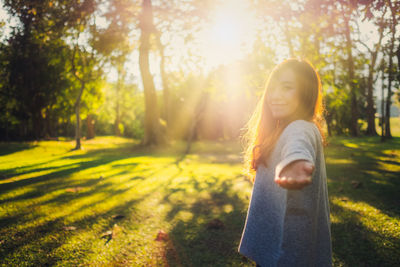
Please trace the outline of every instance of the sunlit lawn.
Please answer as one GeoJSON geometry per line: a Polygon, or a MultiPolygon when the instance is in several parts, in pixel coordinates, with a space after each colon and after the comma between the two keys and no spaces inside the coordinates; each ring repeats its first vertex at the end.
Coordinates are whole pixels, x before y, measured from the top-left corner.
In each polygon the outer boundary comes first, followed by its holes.
{"type": "MultiPolygon", "coordinates": [[[[5,144],[0,144],[0,265],[120,265],[143,266],[255,266],[253,262],[245,259],[236,252],[243,227],[252,186],[241,174],[240,146],[233,142],[203,142],[194,144],[192,153],[176,164],[177,159],[185,148],[185,143],[174,143],[171,149],[153,150],[135,149],[136,142],[129,139],[110,137],[97,137],[93,140],[83,141],[83,151],[69,151],[75,146],[72,140],[5,144]],[[160,241],[155,240],[160,229],[170,236],[160,241]],[[209,222],[217,218],[223,223],[210,227],[209,222]]],[[[400,261],[400,137],[382,144],[377,137],[354,138],[334,137],[325,149],[330,196],[334,258],[335,266],[393,266],[400,261]]],[[[395,135],[400,136],[398,129],[394,126],[395,135]]]]}

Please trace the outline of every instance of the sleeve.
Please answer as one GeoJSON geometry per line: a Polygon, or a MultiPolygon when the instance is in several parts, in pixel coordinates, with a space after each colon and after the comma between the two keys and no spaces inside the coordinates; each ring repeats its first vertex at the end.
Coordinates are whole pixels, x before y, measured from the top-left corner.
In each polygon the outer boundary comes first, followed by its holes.
{"type": "Polygon", "coordinates": [[[309,122],[295,121],[290,124],[286,127],[282,133],[283,141],[281,152],[281,159],[276,166],[275,171],[275,178],[279,175],[284,168],[286,166],[292,162],[298,160],[309,160],[315,167],[316,159],[316,136],[311,124],[309,122]]]}

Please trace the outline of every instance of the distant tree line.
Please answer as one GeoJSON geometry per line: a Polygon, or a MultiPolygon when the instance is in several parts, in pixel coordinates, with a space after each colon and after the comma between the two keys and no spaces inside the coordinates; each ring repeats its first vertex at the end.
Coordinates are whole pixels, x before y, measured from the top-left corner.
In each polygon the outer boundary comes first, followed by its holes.
{"type": "MultiPolygon", "coordinates": [[[[267,76],[279,59],[278,54],[285,48],[289,57],[307,57],[321,74],[326,110],[326,127],[329,135],[376,135],[377,93],[382,97],[381,139],[391,138],[390,109],[392,102],[400,100],[400,34],[399,24],[400,2],[384,0],[335,1],[327,0],[307,0],[299,3],[287,0],[248,1],[262,25],[251,50],[246,58],[227,65],[222,65],[207,74],[202,71],[201,56],[190,49],[200,30],[199,25],[210,23],[210,12],[217,7],[219,1],[210,1],[92,0],[2,0],[3,8],[19,22],[0,43],[0,141],[28,140],[69,136],[76,139],[76,149],[80,148],[82,135],[92,139],[96,134],[112,134],[140,139],[144,145],[163,144],[172,139],[196,140],[237,138],[262,91],[267,76]],[[186,49],[178,70],[170,67],[174,57],[172,36],[184,39],[186,49]],[[150,55],[158,57],[161,83],[157,85],[150,69],[150,55]],[[138,73],[129,73],[127,65],[133,52],[138,54],[138,73]],[[366,22],[376,38],[366,39],[359,22],[366,22]],[[110,83],[106,78],[109,68],[117,72],[117,81],[110,83]],[[368,126],[361,132],[363,122],[368,126]],[[139,90],[139,81],[144,89],[139,90]],[[101,26],[99,20],[106,21],[101,26]]],[[[4,35],[7,24],[3,21],[0,30],[4,35]]]]}

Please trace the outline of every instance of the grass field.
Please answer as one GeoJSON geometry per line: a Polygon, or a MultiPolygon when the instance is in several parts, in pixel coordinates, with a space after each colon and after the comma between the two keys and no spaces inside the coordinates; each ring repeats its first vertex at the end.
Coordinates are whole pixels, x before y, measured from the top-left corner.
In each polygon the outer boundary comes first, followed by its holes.
{"type": "MultiPolygon", "coordinates": [[[[0,144],[0,265],[9,266],[83,265],[178,266],[255,266],[254,262],[247,260],[237,253],[252,187],[241,175],[240,145],[234,142],[202,142],[193,144],[193,152],[177,164],[176,161],[185,147],[183,143],[174,143],[170,149],[147,150],[136,148],[136,142],[130,139],[111,137],[98,137],[83,142],[83,151],[71,151],[75,144],[72,140],[0,144]],[[164,231],[169,237],[155,240],[160,230],[164,231]]],[[[345,137],[330,138],[325,151],[329,184],[334,260],[334,266],[395,266],[400,260],[400,124],[396,121],[392,130],[396,138],[381,144],[378,137],[349,138],[345,137]]]]}

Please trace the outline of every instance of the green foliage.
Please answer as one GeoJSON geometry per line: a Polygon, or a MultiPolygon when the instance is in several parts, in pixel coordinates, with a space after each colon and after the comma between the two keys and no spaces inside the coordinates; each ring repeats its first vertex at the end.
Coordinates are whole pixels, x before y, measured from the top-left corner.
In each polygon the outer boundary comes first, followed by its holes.
{"type": "MultiPolygon", "coordinates": [[[[144,98],[143,93],[139,92],[136,85],[132,84],[125,84],[119,87],[119,101],[120,123],[124,129],[123,136],[139,139],[143,138],[144,108],[144,98]]],[[[116,88],[117,84],[113,83],[114,84],[109,83],[101,89],[104,96],[104,101],[97,111],[97,117],[95,125],[97,134],[102,135],[111,135],[115,133],[114,127],[116,115],[116,88]]]]}
{"type": "Polygon", "coordinates": [[[6,59],[3,63],[4,79],[0,90],[3,92],[1,99],[6,103],[12,104],[3,106],[5,112],[1,116],[3,121],[7,124],[18,121],[7,129],[9,135],[14,138],[33,137],[37,138],[43,135],[44,128],[44,117],[40,112],[45,108],[47,116],[53,111],[50,107],[56,104],[57,98],[61,95],[63,91],[71,85],[70,81],[65,77],[66,69],[64,44],[58,41],[42,43],[29,33],[18,32],[9,41],[9,47],[3,46],[0,52],[6,59]],[[25,127],[21,133],[21,127],[25,127]]]}
{"type": "Polygon", "coordinates": [[[348,126],[350,122],[350,104],[351,106],[349,95],[344,88],[338,88],[335,86],[329,85],[325,85],[323,90],[324,94],[324,98],[326,109],[326,120],[332,134],[340,134],[348,133],[348,126]]]}
{"type": "MultiPolygon", "coordinates": [[[[18,18],[20,22],[19,26],[14,28],[10,38],[6,44],[2,44],[0,52],[1,56],[4,60],[1,67],[2,83],[0,87],[0,102],[11,103],[0,107],[1,111],[0,121],[4,122],[0,125],[0,139],[36,139],[51,135],[55,136],[66,132],[57,132],[56,127],[60,122],[69,121],[72,114],[73,106],[72,96],[76,94],[77,83],[70,76],[71,65],[69,61],[72,52],[67,44],[65,39],[71,29],[78,29],[86,19],[88,15],[94,12],[95,6],[95,1],[89,0],[83,1],[28,1],[20,0],[16,1],[4,1],[4,6],[10,14],[18,18]]],[[[95,108],[96,103],[101,102],[98,89],[101,79],[89,81],[91,88],[86,95],[87,100],[83,109],[95,108]]],[[[85,67],[93,69],[95,65],[93,64],[85,67]]],[[[82,68],[77,67],[77,73],[82,72],[82,68]]]]}
{"type": "MultiPolygon", "coordinates": [[[[163,89],[169,89],[169,129],[173,138],[186,138],[191,130],[196,113],[201,109],[201,103],[207,102],[196,126],[196,138],[234,138],[254,108],[254,104],[263,92],[266,80],[272,68],[282,56],[304,57],[310,60],[320,73],[323,85],[329,128],[332,134],[349,134],[352,114],[350,92],[354,91],[357,97],[358,119],[361,123],[366,121],[366,71],[371,59],[360,42],[362,38],[356,30],[356,19],[367,20],[372,27],[383,28],[385,37],[378,57],[388,62],[388,52],[392,43],[397,52],[397,32],[391,40],[393,19],[390,14],[397,14],[399,6],[388,1],[337,2],[331,1],[305,1],[293,6],[290,1],[250,1],[249,5],[256,17],[260,18],[252,51],[242,60],[218,67],[208,73],[203,73],[201,61],[203,55],[198,54],[196,43],[202,26],[212,22],[211,14],[218,8],[218,1],[152,1],[155,28],[151,29],[150,52],[163,57],[163,89]],[[347,48],[343,20],[345,16],[350,18],[351,37],[352,41],[347,48]],[[354,77],[349,78],[349,51],[354,62],[354,77]],[[180,41],[185,45],[177,57],[174,45],[180,41]]],[[[119,84],[127,84],[127,60],[138,47],[139,17],[142,1],[118,0],[103,1],[99,0],[4,0],[2,4],[7,12],[19,21],[13,29],[9,39],[0,44],[0,140],[43,138],[47,136],[74,136],[75,104],[84,83],[80,114],[83,119],[89,114],[96,117],[96,128],[99,134],[113,134],[115,125],[117,100],[121,105],[121,124],[123,128],[123,135],[136,138],[143,137],[144,99],[136,90],[136,85],[130,85],[133,91],[121,87],[121,94],[116,94],[116,86],[109,89],[104,79],[106,66],[117,71],[119,84]]],[[[393,70],[395,74],[392,89],[395,94],[399,84],[398,63],[394,55],[393,70]]],[[[159,106],[166,106],[164,92],[158,90],[157,94],[159,106]]],[[[0,35],[5,31],[5,20],[0,20],[0,35]]],[[[375,75],[382,67],[375,66],[375,75]]],[[[387,76],[387,66],[382,68],[387,76]]],[[[375,51],[376,46],[368,48],[375,51]]],[[[137,78],[140,73],[133,73],[137,78]]]]}

